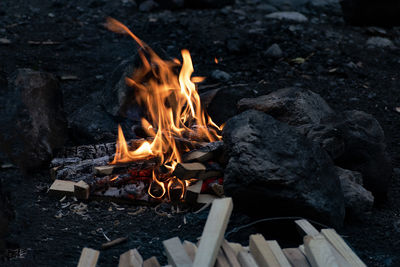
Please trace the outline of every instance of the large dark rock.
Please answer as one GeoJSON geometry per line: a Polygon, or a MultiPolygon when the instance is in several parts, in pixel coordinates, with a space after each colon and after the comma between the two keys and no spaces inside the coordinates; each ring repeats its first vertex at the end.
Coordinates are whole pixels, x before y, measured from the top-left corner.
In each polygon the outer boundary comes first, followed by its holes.
{"type": "Polygon", "coordinates": [[[63,110],[63,105],[62,94],[56,78],[52,74],[36,71],[29,69],[20,69],[10,78],[8,89],[3,89],[0,93],[0,141],[1,149],[20,167],[24,170],[32,169],[46,165],[52,157],[53,151],[63,145],[67,136],[67,122],[63,110]]]}
{"type": "Polygon", "coordinates": [[[396,0],[341,0],[340,2],[342,9],[344,18],[347,23],[352,25],[363,26],[396,26],[400,25],[400,1],[396,0]]]}
{"type": "Polygon", "coordinates": [[[265,113],[253,110],[249,110],[230,119],[224,128],[223,137],[225,147],[229,160],[225,170],[224,187],[226,194],[233,197],[236,206],[253,215],[261,217],[280,215],[303,216],[316,219],[337,226],[342,224],[344,217],[344,198],[340,183],[331,160],[319,145],[310,141],[291,127],[274,119],[265,113]]]}
{"type": "Polygon", "coordinates": [[[294,87],[292,88],[286,88],[275,91],[267,95],[265,95],[255,98],[247,98],[241,99],[238,103],[239,110],[253,109],[265,112],[270,115],[279,120],[295,126],[310,123],[318,124],[321,120],[323,118],[334,114],[334,112],[321,96],[309,90],[294,87]]]}

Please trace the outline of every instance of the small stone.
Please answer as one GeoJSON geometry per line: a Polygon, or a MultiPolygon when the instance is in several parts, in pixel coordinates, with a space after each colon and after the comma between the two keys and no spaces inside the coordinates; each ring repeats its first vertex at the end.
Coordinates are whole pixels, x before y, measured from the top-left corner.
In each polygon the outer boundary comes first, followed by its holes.
{"type": "Polygon", "coordinates": [[[298,12],[288,11],[284,11],[280,12],[276,12],[266,15],[265,18],[269,19],[273,19],[287,21],[292,22],[303,23],[308,21],[308,18],[302,14],[298,12]]]}
{"type": "Polygon", "coordinates": [[[273,58],[278,58],[282,57],[283,53],[281,49],[278,44],[274,43],[274,44],[270,46],[267,50],[268,51],[265,51],[264,55],[273,58]]]}
{"type": "Polygon", "coordinates": [[[11,44],[11,40],[4,38],[0,38],[0,44],[4,45],[8,45],[11,44]]]}
{"type": "Polygon", "coordinates": [[[393,48],[395,47],[393,43],[390,39],[381,37],[372,37],[367,40],[366,44],[368,48],[393,48]]]}
{"type": "Polygon", "coordinates": [[[225,81],[225,82],[231,79],[231,75],[226,72],[219,70],[215,70],[211,73],[211,77],[217,80],[221,81],[225,81]]]}

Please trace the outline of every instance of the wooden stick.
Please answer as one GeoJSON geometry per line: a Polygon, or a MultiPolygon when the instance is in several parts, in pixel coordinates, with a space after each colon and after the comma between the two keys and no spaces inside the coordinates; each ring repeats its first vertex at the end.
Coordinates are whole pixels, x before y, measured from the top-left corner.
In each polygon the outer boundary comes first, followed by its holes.
{"type": "Polygon", "coordinates": [[[183,243],[183,246],[185,250],[191,259],[193,262],[196,254],[197,248],[197,246],[193,243],[185,240],[183,243]]]}
{"type": "Polygon", "coordinates": [[[296,220],[295,222],[301,234],[304,236],[304,235],[315,236],[319,234],[319,231],[310,223],[306,220],[304,219],[300,219],[302,220],[296,220]]]}
{"type": "Polygon", "coordinates": [[[138,251],[136,250],[138,249],[132,249],[120,255],[118,267],[142,267],[143,261],[142,257],[138,251]]]}
{"type": "Polygon", "coordinates": [[[310,236],[306,235],[304,238],[305,253],[312,267],[323,267],[327,266],[334,267],[339,267],[339,265],[329,246],[328,242],[326,240],[322,235],[310,236]]]}
{"type": "Polygon", "coordinates": [[[281,248],[277,242],[278,241],[273,240],[271,241],[267,241],[267,243],[269,247],[273,253],[279,264],[283,267],[291,267],[291,266],[288,260],[281,250],[281,248]]]}
{"type": "Polygon", "coordinates": [[[148,259],[143,262],[143,267],[161,267],[161,266],[158,261],[156,257],[154,256],[148,259]]]}
{"type": "Polygon", "coordinates": [[[232,247],[230,245],[226,240],[223,240],[222,245],[222,249],[231,267],[240,267],[240,264],[238,260],[237,259],[236,254],[232,247]]]}
{"type": "Polygon", "coordinates": [[[274,267],[280,267],[280,265],[273,252],[269,246],[267,242],[261,234],[257,234],[255,235],[251,235],[250,238],[250,251],[254,258],[256,262],[259,266],[274,267]]]}
{"type": "Polygon", "coordinates": [[[251,254],[245,251],[240,251],[238,254],[238,261],[240,262],[241,266],[246,267],[258,267],[258,266],[255,260],[251,254]]]}
{"type": "Polygon", "coordinates": [[[78,263],[78,267],[95,267],[97,263],[99,256],[100,252],[96,250],[90,248],[84,247],[81,253],[81,255],[78,263]]]}
{"type": "Polygon", "coordinates": [[[167,255],[168,261],[172,266],[187,267],[191,267],[192,265],[192,261],[189,256],[186,252],[179,238],[175,237],[170,239],[163,241],[164,248],[167,255]]]}
{"type": "Polygon", "coordinates": [[[223,198],[214,200],[209,214],[204,228],[197,253],[193,265],[196,267],[203,267],[208,266],[212,267],[215,263],[216,258],[223,239],[224,235],[233,207],[232,198],[223,198]]]}
{"type": "Polygon", "coordinates": [[[287,258],[290,263],[293,267],[310,267],[310,265],[305,256],[298,248],[284,248],[286,249],[282,249],[282,250],[284,254],[287,258]]]}
{"type": "Polygon", "coordinates": [[[102,249],[107,249],[113,246],[117,245],[126,241],[127,241],[128,238],[126,237],[122,237],[102,244],[102,249]]]}
{"type": "Polygon", "coordinates": [[[322,234],[329,242],[344,258],[347,261],[352,265],[350,266],[360,266],[364,267],[366,266],[362,261],[347,244],[337,233],[334,229],[322,229],[321,232],[322,234]]]}

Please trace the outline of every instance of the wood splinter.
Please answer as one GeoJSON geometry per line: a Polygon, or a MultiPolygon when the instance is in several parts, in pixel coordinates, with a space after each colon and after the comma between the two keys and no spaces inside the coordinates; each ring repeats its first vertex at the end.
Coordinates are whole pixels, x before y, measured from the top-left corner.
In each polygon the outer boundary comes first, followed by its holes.
{"type": "Polygon", "coordinates": [[[102,244],[102,249],[107,249],[111,247],[127,241],[128,238],[126,237],[122,237],[102,244]]]}

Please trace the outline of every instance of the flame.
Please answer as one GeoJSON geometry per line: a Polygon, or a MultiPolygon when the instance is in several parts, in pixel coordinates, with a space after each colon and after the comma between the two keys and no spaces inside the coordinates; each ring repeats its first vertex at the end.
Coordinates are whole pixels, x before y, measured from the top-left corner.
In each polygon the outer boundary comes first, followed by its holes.
{"type": "MultiPolygon", "coordinates": [[[[129,149],[120,125],[118,129],[118,136],[115,156],[111,164],[125,163],[155,157],[159,158],[161,163],[168,168],[171,175],[177,163],[181,162],[181,152],[177,145],[178,140],[185,139],[190,135],[192,142],[204,141],[209,142],[220,140],[221,136],[217,133],[223,128],[216,125],[202,108],[196,84],[203,81],[205,77],[191,77],[194,70],[189,50],[181,50],[182,62],[178,59],[168,60],[163,60],[148,46],[128,29],[125,25],[114,19],[108,17],[106,26],[109,30],[119,33],[123,33],[132,37],[140,47],[138,51],[143,65],[136,69],[131,77],[126,77],[126,84],[136,89],[135,100],[147,112],[146,117],[142,119],[142,126],[148,135],[152,137],[152,141],[145,141],[135,150],[129,149]],[[176,71],[179,66],[181,67],[178,75],[176,71]]],[[[172,176],[166,181],[160,182],[153,172],[153,181],[148,193],[153,197],[150,192],[152,185],[162,186],[163,194],[167,193],[172,185],[179,184],[182,188],[182,197],[187,184],[172,176]],[[167,190],[163,184],[167,182],[167,190]]]]}
{"type": "Polygon", "coordinates": [[[217,58],[215,56],[214,61],[217,65],[219,62],[217,58]]]}

